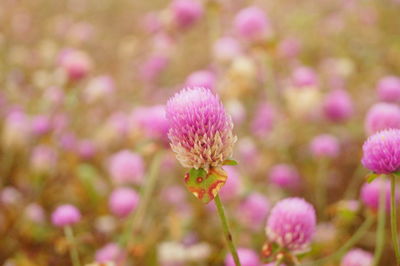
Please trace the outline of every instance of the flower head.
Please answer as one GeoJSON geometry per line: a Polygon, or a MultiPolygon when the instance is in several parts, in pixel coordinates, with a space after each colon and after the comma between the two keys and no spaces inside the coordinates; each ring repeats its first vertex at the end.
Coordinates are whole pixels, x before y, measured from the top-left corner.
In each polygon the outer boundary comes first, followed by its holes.
{"type": "Polygon", "coordinates": [[[74,206],[69,204],[65,204],[58,207],[57,208],[52,214],[51,219],[53,224],[58,227],[62,227],[72,225],[80,221],[81,217],[81,215],[78,209],[74,206]]]}
{"type": "Polygon", "coordinates": [[[344,256],[342,260],[340,265],[343,266],[368,266],[372,265],[372,262],[373,258],[372,254],[368,252],[361,249],[352,249],[344,256]]]}
{"type": "Polygon", "coordinates": [[[363,146],[363,156],[361,161],[364,167],[378,174],[389,174],[398,171],[400,168],[400,129],[388,129],[379,132],[369,137],[363,146]]]}
{"type": "Polygon", "coordinates": [[[293,251],[301,251],[309,244],[314,234],[316,225],[316,214],[312,205],[300,198],[287,198],[277,203],[273,208],[267,221],[266,232],[270,241],[278,243],[281,246],[289,249],[293,251]]]}
{"type": "Polygon", "coordinates": [[[234,22],[235,31],[242,37],[249,40],[256,40],[260,39],[266,35],[271,34],[270,23],[264,11],[258,7],[252,6],[241,10],[236,16],[234,22]]]}
{"type": "Polygon", "coordinates": [[[388,102],[396,102],[400,101],[400,78],[393,76],[388,76],[383,78],[379,81],[379,82],[377,86],[378,93],[380,100],[388,102]]]}
{"type": "Polygon", "coordinates": [[[224,161],[232,155],[233,145],[236,141],[236,137],[232,133],[233,125],[230,117],[225,110],[219,98],[208,89],[196,87],[183,89],[168,101],[166,109],[166,116],[170,124],[170,129],[168,135],[172,149],[176,154],[177,158],[184,167],[197,169],[202,168],[207,169],[211,167],[218,167],[222,165],[224,161]]]}
{"type": "Polygon", "coordinates": [[[393,104],[385,103],[379,103],[372,106],[368,112],[366,116],[365,123],[365,128],[366,132],[370,135],[382,130],[390,128],[400,128],[400,109],[397,105],[393,104]]]}
{"type": "Polygon", "coordinates": [[[111,157],[109,161],[108,167],[108,171],[110,175],[114,182],[119,184],[124,183],[132,183],[137,184],[141,183],[143,178],[144,172],[144,165],[142,157],[139,154],[133,153],[127,150],[122,150],[111,157]]]}
{"type": "MultiPolygon", "coordinates": [[[[237,252],[238,252],[239,259],[241,263],[241,265],[246,266],[256,266],[260,264],[260,260],[256,252],[250,249],[244,248],[238,248],[237,252]]],[[[228,254],[225,260],[225,266],[234,266],[235,264],[233,258],[231,254],[228,254]]]]}
{"type": "Polygon", "coordinates": [[[132,189],[128,188],[118,188],[113,191],[109,199],[109,206],[113,214],[114,214],[120,217],[125,217],[129,215],[137,206],[138,205],[139,197],[136,192],[132,189]]]}
{"type": "Polygon", "coordinates": [[[310,145],[311,153],[312,153],[314,157],[322,157],[333,158],[337,156],[339,152],[339,145],[338,141],[334,136],[327,134],[323,134],[318,136],[317,136],[311,141],[310,145]]]}
{"type": "Polygon", "coordinates": [[[212,89],[214,89],[216,81],[216,78],[214,73],[210,71],[206,70],[201,70],[194,72],[189,75],[186,80],[186,86],[191,87],[202,87],[212,89]]]}
{"type": "MultiPolygon", "coordinates": [[[[378,211],[379,207],[380,194],[382,187],[385,191],[385,207],[388,212],[390,209],[390,180],[377,179],[373,181],[373,182],[364,184],[361,189],[361,199],[364,204],[372,210],[374,211],[378,211]]],[[[396,194],[396,200],[398,200],[398,196],[400,195],[396,194]]]]}
{"type": "Polygon", "coordinates": [[[323,108],[325,116],[330,120],[334,122],[339,122],[347,120],[351,116],[353,112],[353,104],[351,99],[349,95],[346,91],[341,89],[336,90],[332,91],[327,95],[323,104],[323,108]]]}
{"type": "Polygon", "coordinates": [[[172,14],[174,21],[179,28],[184,29],[188,28],[194,24],[200,19],[203,14],[203,8],[201,4],[199,2],[191,0],[174,0],[171,5],[172,14]]]}
{"type": "Polygon", "coordinates": [[[300,177],[298,172],[296,168],[293,166],[286,164],[279,164],[272,167],[269,173],[269,178],[270,182],[281,188],[294,189],[298,187],[300,182],[300,177]]]}

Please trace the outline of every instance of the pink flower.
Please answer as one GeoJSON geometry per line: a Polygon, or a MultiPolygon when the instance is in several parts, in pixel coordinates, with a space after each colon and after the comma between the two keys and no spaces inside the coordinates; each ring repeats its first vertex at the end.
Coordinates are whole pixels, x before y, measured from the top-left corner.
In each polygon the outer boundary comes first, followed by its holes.
{"type": "Polygon", "coordinates": [[[346,91],[341,89],[337,89],[329,92],[324,101],[323,106],[323,110],[326,117],[330,120],[334,122],[341,122],[347,120],[353,113],[353,104],[351,99],[349,95],[346,91]]]}
{"type": "Polygon", "coordinates": [[[373,261],[373,257],[371,253],[357,248],[358,249],[353,249],[348,252],[343,258],[341,262],[340,266],[371,266],[373,261]]]}
{"type": "Polygon", "coordinates": [[[315,232],[316,222],[316,214],[313,206],[301,198],[288,198],[278,202],[273,208],[267,221],[266,232],[270,241],[278,243],[281,247],[285,247],[292,251],[300,251],[306,248],[310,243],[315,232]]]}
{"type": "Polygon", "coordinates": [[[287,189],[295,189],[299,186],[300,180],[300,176],[297,170],[294,166],[286,164],[279,164],[274,166],[273,166],[269,172],[269,178],[270,182],[278,186],[279,187],[287,189]]]}
{"type": "Polygon", "coordinates": [[[269,21],[264,11],[258,7],[252,6],[241,10],[236,16],[234,22],[234,28],[238,35],[245,39],[255,41],[253,40],[258,40],[271,34],[271,26],[269,21]]]}
{"type": "Polygon", "coordinates": [[[203,8],[201,4],[195,0],[173,0],[170,7],[172,12],[173,19],[175,23],[178,27],[182,29],[186,29],[190,27],[196,23],[201,17],[203,14],[203,8]]]}
{"type": "Polygon", "coordinates": [[[71,80],[79,80],[85,77],[91,71],[92,67],[92,62],[89,56],[84,52],[79,50],[71,49],[66,49],[61,52],[59,56],[58,61],[59,66],[63,69],[71,80]]]}
{"type": "Polygon", "coordinates": [[[201,71],[192,72],[194,73],[190,74],[186,80],[185,85],[188,87],[200,87],[207,88],[213,90],[215,89],[216,82],[216,78],[214,74],[210,71],[206,70],[199,70],[201,71]]]}
{"type": "Polygon", "coordinates": [[[233,125],[230,117],[226,112],[219,98],[208,89],[195,87],[183,89],[168,101],[166,109],[166,116],[170,124],[169,137],[172,149],[183,166],[189,168],[201,168],[218,167],[222,165],[224,161],[232,155],[233,145],[237,140],[232,131],[233,125]]]}
{"type": "Polygon", "coordinates": [[[112,262],[116,263],[121,261],[122,260],[124,255],[122,250],[121,249],[118,244],[114,243],[108,243],[100,249],[96,251],[95,258],[96,262],[101,263],[112,262]]]}
{"type": "Polygon", "coordinates": [[[69,226],[74,224],[80,221],[81,217],[81,215],[79,211],[76,207],[72,205],[67,204],[65,205],[60,205],[52,214],[51,219],[54,226],[60,227],[69,226]]]}
{"type": "Polygon", "coordinates": [[[253,230],[259,230],[264,224],[270,209],[270,203],[266,197],[259,193],[252,193],[245,198],[240,204],[237,210],[238,220],[249,228],[253,230]]]}
{"type": "Polygon", "coordinates": [[[317,136],[311,141],[310,145],[310,149],[313,156],[318,158],[319,157],[323,157],[332,158],[336,157],[339,153],[339,144],[338,140],[334,136],[327,134],[324,134],[317,136]]]}
{"type": "Polygon", "coordinates": [[[269,105],[265,103],[261,103],[258,107],[255,114],[251,124],[251,128],[254,135],[261,138],[266,137],[267,134],[272,130],[275,123],[276,118],[276,114],[274,109],[269,105]]]}
{"type": "MultiPolygon", "coordinates": [[[[256,252],[250,249],[244,248],[238,248],[237,250],[239,258],[240,261],[242,266],[257,266],[261,263],[259,257],[256,252]]],[[[225,261],[225,266],[235,266],[235,264],[232,256],[230,253],[226,256],[225,261]]]]}
{"type": "Polygon", "coordinates": [[[222,168],[226,171],[228,178],[225,184],[221,189],[219,193],[219,194],[222,199],[222,200],[227,201],[232,200],[238,197],[240,190],[241,187],[240,174],[236,168],[231,166],[225,166],[222,168]]]}
{"type": "Polygon", "coordinates": [[[128,188],[119,188],[114,190],[110,196],[109,201],[109,206],[111,210],[112,213],[122,218],[128,216],[137,206],[139,201],[139,197],[136,192],[132,189],[128,188]]]}
{"type": "Polygon", "coordinates": [[[108,170],[109,174],[114,182],[118,184],[127,183],[139,184],[143,181],[144,169],[144,163],[142,157],[138,154],[131,152],[127,150],[123,150],[111,156],[108,163],[108,170]]]}
{"type": "Polygon", "coordinates": [[[292,75],[293,85],[296,87],[313,87],[318,85],[318,79],[316,74],[313,69],[312,69],[308,67],[298,67],[293,71],[292,75]]]}
{"type": "Polygon", "coordinates": [[[363,156],[361,161],[364,167],[375,173],[380,174],[390,174],[400,170],[400,129],[387,129],[374,134],[368,138],[365,142],[363,146],[363,156]]]}
{"type": "Polygon", "coordinates": [[[377,86],[378,94],[380,100],[390,102],[399,102],[400,100],[400,78],[395,76],[388,76],[383,78],[382,78],[379,82],[377,86]]]}
{"type": "Polygon", "coordinates": [[[394,128],[400,128],[400,109],[397,105],[393,104],[385,103],[379,103],[372,106],[369,110],[366,116],[365,121],[365,129],[368,135],[370,135],[385,129],[394,128]]]}
{"type": "MultiPolygon", "coordinates": [[[[373,181],[373,182],[364,184],[361,189],[361,199],[364,204],[372,210],[374,211],[378,211],[379,207],[380,194],[382,187],[385,191],[385,207],[388,212],[390,209],[390,180],[377,179],[373,181]]],[[[398,193],[397,195],[396,193],[396,201],[398,201],[399,197],[398,193]]]]}

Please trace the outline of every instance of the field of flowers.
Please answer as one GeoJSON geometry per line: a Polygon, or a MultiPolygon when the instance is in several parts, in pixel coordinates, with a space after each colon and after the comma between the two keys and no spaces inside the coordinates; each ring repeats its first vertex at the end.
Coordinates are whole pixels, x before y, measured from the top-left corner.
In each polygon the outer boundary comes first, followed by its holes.
{"type": "Polygon", "coordinates": [[[278,0],[174,0],[170,1],[108,0],[0,0],[0,266],[101,266],[159,266],[291,266],[295,265],[388,266],[400,265],[396,186],[400,175],[400,0],[278,0]]]}

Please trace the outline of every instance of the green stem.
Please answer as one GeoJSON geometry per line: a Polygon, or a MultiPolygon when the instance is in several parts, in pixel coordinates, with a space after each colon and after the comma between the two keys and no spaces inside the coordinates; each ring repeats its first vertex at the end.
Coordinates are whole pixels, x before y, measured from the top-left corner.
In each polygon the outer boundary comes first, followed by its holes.
{"type": "Polygon", "coordinates": [[[323,217],[324,212],[326,203],[326,192],[327,194],[326,187],[326,181],[325,183],[326,178],[328,162],[326,159],[321,159],[318,164],[317,176],[316,185],[316,200],[318,212],[321,217],[323,217]]]}
{"type": "Polygon", "coordinates": [[[374,255],[373,264],[374,266],[378,266],[383,251],[385,239],[385,234],[386,212],[386,191],[385,182],[382,182],[379,201],[378,222],[376,238],[376,246],[374,255]]]}
{"type": "Polygon", "coordinates": [[[391,226],[392,236],[393,248],[395,253],[397,264],[400,265],[400,256],[399,243],[397,227],[397,222],[396,203],[396,199],[395,195],[396,191],[396,182],[395,178],[397,178],[393,175],[390,176],[391,180],[391,193],[390,200],[391,204],[390,208],[391,216],[391,226]]]}
{"type": "Polygon", "coordinates": [[[306,264],[309,265],[325,265],[326,262],[332,260],[336,260],[340,258],[351,248],[364,236],[372,225],[374,221],[374,216],[370,215],[367,218],[359,228],[353,235],[345,244],[341,246],[341,248],[331,255],[313,262],[310,264],[306,264]]]}
{"type": "Polygon", "coordinates": [[[151,200],[156,183],[160,167],[161,160],[163,153],[157,153],[154,157],[150,167],[149,175],[146,178],[146,184],[142,188],[140,194],[141,195],[138,208],[135,212],[132,212],[128,219],[127,223],[119,243],[124,247],[127,246],[131,243],[133,235],[137,228],[141,225],[146,213],[149,204],[151,200]]]}
{"type": "Polygon", "coordinates": [[[64,226],[64,232],[68,242],[69,242],[69,248],[70,246],[69,252],[70,250],[70,256],[72,263],[73,266],[80,266],[79,256],[78,253],[74,236],[72,228],[70,226],[66,226],[65,228],[64,226]]]}
{"type": "Polygon", "coordinates": [[[236,266],[241,266],[238,254],[235,247],[233,240],[232,235],[230,231],[227,219],[225,215],[224,209],[221,201],[219,195],[217,195],[214,200],[215,200],[215,204],[217,208],[221,221],[223,229],[228,245],[230,251],[234,260],[236,266]]]}

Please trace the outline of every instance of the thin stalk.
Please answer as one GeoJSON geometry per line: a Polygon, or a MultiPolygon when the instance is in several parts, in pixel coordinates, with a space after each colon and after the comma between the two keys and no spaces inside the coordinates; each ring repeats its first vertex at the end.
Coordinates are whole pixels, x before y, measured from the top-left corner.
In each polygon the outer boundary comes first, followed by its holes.
{"type": "Polygon", "coordinates": [[[217,208],[218,213],[220,217],[224,233],[225,236],[228,244],[228,247],[231,253],[234,260],[236,266],[241,266],[238,254],[233,241],[232,235],[230,231],[227,219],[225,215],[224,209],[221,201],[219,195],[217,195],[214,200],[215,200],[215,204],[217,208]]]}
{"type": "Polygon", "coordinates": [[[142,188],[140,192],[141,197],[140,198],[138,209],[129,216],[124,231],[120,240],[120,244],[123,246],[127,246],[131,243],[133,235],[137,228],[141,225],[143,220],[145,216],[146,211],[153,195],[153,192],[157,181],[158,173],[159,173],[161,160],[163,154],[162,152],[155,155],[151,164],[149,173],[146,179],[146,184],[142,188]]]}
{"type": "Polygon", "coordinates": [[[367,218],[359,228],[353,235],[345,244],[341,246],[341,248],[331,255],[313,262],[310,263],[312,264],[306,264],[309,265],[325,265],[325,263],[332,260],[336,260],[340,258],[351,248],[366,234],[372,225],[374,221],[374,216],[370,215],[367,218]]]}
{"type": "Polygon", "coordinates": [[[396,194],[396,177],[392,174],[391,176],[390,174],[391,182],[391,193],[390,200],[391,204],[390,208],[391,216],[391,226],[392,236],[393,248],[395,253],[397,264],[400,265],[400,256],[399,243],[397,225],[396,201],[395,192],[396,194]]]}
{"type": "Polygon", "coordinates": [[[326,196],[327,192],[326,185],[326,176],[327,172],[328,160],[323,158],[318,163],[317,177],[316,184],[316,198],[317,208],[320,216],[323,217],[324,212],[326,203],[326,196]]]}
{"type": "Polygon", "coordinates": [[[79,266],[81,265],[79,259],[78,251],[77,250],[76,243],[73,232],[72,228],[70,226],[66,226],[65,228],[64,226],[64,232],[68,242],[69,242],[69,247],[70,256],[72,263],[73,266],[79,266]]]}
{"type": "Polygon", "coordinates": [[[385,239],[385,234],[386,212],[386,189],[385,182],[382,182],[379,201],[378,220],[376,239],[376,246],[374,255],[373,264],[374,266],[378,266],[383,251],[385,239]]]}

